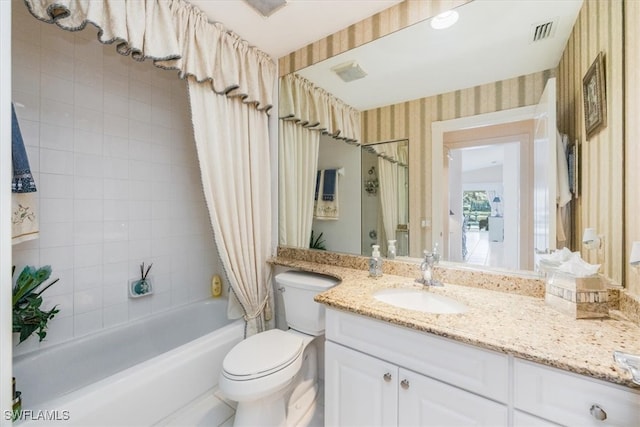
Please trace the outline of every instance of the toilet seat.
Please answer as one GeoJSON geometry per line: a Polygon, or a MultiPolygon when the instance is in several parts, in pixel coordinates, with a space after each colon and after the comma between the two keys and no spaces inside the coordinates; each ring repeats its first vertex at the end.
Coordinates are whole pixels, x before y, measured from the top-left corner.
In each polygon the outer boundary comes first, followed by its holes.
{"type": "Polygon", "coordinates": [[[223,362],[223,375],[233,381],[248,381],[264,377],[286,368],[300,358],[304,350],[304,341],[300,336],[277,329],[260,333],[250,337],[239,343],[228,353],[223,362]]]}

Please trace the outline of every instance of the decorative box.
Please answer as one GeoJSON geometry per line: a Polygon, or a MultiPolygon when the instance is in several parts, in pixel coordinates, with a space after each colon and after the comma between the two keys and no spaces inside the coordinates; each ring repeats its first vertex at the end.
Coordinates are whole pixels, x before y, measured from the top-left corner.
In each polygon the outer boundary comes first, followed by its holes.
{"type": "Polygon", "coordinates": [[[577,319],[588,318],[601,318],[608,317],[609,313],[608,298],[608,292],[605,281],[598,275],[594,275],[585,277],[577,277],[568,273],[557,271],[549,271],[547,275],[545,299],[546,303],[559,311],[564,313],[577,319]]]}

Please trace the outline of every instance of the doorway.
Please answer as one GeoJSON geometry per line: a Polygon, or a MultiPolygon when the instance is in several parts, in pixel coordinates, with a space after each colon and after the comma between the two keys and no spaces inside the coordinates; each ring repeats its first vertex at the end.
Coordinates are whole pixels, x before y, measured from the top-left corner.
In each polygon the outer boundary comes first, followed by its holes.
{"type": "MultiPolygon", "coordinates": [[[[447,153],[449,222],[448,239],[448,260],[453,261],[499,268],[520,269],[521,261],[521,205],[525,204],[520,199],[527,192],[522,187],[521,163],[527,160],[521,158],[526,149],[528,138],[524,135],[513,135],[513,142],[503,142],[501,137],[487,145],[488,140],[469,141],[464,144],[444,144],[447,153]],[[453,148],[457,145],[465,145],[461,148],[453,148]]],[[[500,133],[499,127],[495,132],[500,133]]]]}
{"type": "Polygon", "coordinates": [[[442,132],[442,151],[441,200],[444,213],[449,213],[449,218],[442,218],[440,240],[444,253],[449,255],[448,260],[509,269],[533,269],[533,253],[532,249],[533,229],[530,213],[533,202],[532,186],[534,121],[530,118],[493,124],[442,132]],[[464,191],[484,192],[489,207],[473,211],[464,207],[464,191]]]}

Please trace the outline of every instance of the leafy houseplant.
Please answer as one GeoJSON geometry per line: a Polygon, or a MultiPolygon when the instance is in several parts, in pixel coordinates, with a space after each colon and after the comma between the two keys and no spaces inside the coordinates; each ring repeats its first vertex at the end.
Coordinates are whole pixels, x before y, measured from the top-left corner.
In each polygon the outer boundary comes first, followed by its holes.
{"type": "Polygon", "coordinates": [[[314,233],[312,229],[311,233],[310,244],[310,249],[326,250],[325,243],[324,239],[322,239],[323,233],[321,232],[314,240],[314,233]]]}
{"type": "MultiPolygon", "coordinates": [[[[18,277],[13,288],[13,296],[12,300],[13,312],[13,332],[20,334],[19,339],[19,343],[24,342],[34,331],[39,337],[40,342],[46,337],[47,322],[51,319],[59,312],[56,305],[49,311],[44,311],[39,308],[43,302],[41,294],[60,279],[55,279],[38,291],[37,290],[43,282],[49,279],[52,271],[51,267],[47,265],[36,270],[33,266],[26,266],[18,277]]],[[[15,271],[15,265],[12,270],[12,276],[15,271]]]]}

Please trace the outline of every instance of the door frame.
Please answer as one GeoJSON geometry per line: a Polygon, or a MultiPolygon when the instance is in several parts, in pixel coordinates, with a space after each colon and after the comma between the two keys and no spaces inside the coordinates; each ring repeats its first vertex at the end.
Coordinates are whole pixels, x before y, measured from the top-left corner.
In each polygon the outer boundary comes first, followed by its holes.
{"type": "MultiPolygon", "coordinates": [[[[431,208],[432,216],[431,220],[432,228],[432,246],[438,243],[439,247],[444,247],[443,235],[445,226],[444,222],[445,218],[443,206],[447,206],[448,187],[435,184],[441,182],[444,172],[443,158],[444,154],[444,134],[448,132],[481,127],[535,119],[536,105],[532,105],[471,116],[435,122],[432,123],[432,168],[431,172],[432,192],[431,208]]],[[[520,269],[531,270],[533,266],[521,263],[520,269]]]]}

